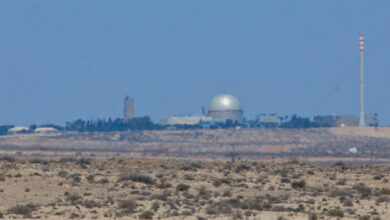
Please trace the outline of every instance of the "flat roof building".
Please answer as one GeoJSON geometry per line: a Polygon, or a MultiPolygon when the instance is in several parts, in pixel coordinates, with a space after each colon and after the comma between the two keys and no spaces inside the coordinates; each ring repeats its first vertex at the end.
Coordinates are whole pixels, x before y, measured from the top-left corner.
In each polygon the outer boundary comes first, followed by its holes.
{"type": "Polygon", "coordinates": [[[162,125],[195,125],[201,123],[199,122],[211,121],[212,119],[211,117],[207,116],[174,116],[166,119],[161,120],[160,123],[162,125]]]}

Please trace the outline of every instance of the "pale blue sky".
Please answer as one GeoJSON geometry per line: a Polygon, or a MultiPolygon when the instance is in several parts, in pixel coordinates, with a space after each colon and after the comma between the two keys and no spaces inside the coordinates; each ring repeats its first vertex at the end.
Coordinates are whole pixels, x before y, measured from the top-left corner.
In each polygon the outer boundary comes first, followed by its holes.
{"type": "Polygon", "coordinates": [[[40,124],[49,122],[59,124],[79,118],[89,119],[122,117],[124,96],[128,95],[135,98],[136,116],[150,115],[155,122],[174,114],[200,113],[202,105],[208,106],[213,96],[225,92],[239,97],[248,120],[260,113],[296,114],[310,117],[320,114],[359,114],[359,61],[358,34],[366,34],[366,112],[378,112],[382,125],[390,125],[389,83],[390,77],[390,1],[311,1],[233,1],[229,0],[211,1],[146,1],[93,0],[73,1],[26,1],[2,0],[0,6],[0,124],[28,125],[32,123],[40,124]]]}

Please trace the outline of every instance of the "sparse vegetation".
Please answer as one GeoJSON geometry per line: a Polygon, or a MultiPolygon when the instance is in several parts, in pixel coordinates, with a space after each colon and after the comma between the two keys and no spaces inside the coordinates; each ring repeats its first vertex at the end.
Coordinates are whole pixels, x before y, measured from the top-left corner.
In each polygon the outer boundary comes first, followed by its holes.
{"type": "Polygon", "coordinates": [[[130,180],[134,182],[138,182],[148,184],[154,184],[154,180],[149,176],[145,175],[133,174],[129,174],[131,175],[122,175],[119,179],[118,181],[128,181],[130,180]]]}
{"type": "Polygon", "coordinates": [[[183,184],[181,183],[177,185],[176,190],[179,191],[188,191],[190,187],[189,185],[183,184]]]}
{"type": "Polygon", "coordinates": [[[295,189],[304,188],[306,186],[306,182],[303,180],[299,180],[301,181],[295,181],[291,183],[291,187],[295,189]]]}
{"type": "MultiPolygon", "coordinates": [[[[4,178],[0,195],[8,195],[10,191],[9,185],[20,187],[18,199],[25,198],[27,203],[38,196],[51,202],[43,207],[48,216],[56,216],[60,218],[86,219],[103,217],[110,218],[136,219],[183,218],[190,216],[197,216],[204,219],[230,218],[235,219],[266,219],[264,212],[276,219],[304,219],[313,220],[341,217],[353,218],[359,215],[361,219],[368,215],[371,219],[384,219],[390,214],[386,208],[390,200],[390,190],[386,187],[377,187],[378,181],[371,178],[379,173],[386,173],[387,166],[379,166],[373,169],[362,166],[348,166],[348,170],[341,170],[340,166],[307,164],[299,162],[291,162],[280,164],[268,164],[240,161],[230,166],[233,168],[225,167],[226,163],[212,162],[191,162],[140,160],[119,160],[112,159],[103,161],[88,160],[88,162],[78,162],[81,160],[46,160],[48,164],[38,163],[22,163],[17,160],[11,163],[6,160],[0,161],[0,172],[4,178]],[[313,171],[317,179],[311,178],[303,179],[309,171],[313,171]],[[42,166],[49,166],[49,171],[40,174],[42,166]],[[39,182],[42,186],[33,185],[30,181],[39,182]]],[[[25,205],[4,207],[4,218],[31,217],[43,218],[39,204],[25,205]]]]}

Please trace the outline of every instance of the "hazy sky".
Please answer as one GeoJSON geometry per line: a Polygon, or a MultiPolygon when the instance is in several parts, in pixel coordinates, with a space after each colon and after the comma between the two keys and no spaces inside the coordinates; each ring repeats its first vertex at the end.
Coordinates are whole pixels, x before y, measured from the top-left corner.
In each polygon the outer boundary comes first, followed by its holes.
{"type": "Polygon", "coordinates": [[[154,121],[173,115],[194,113],[200,115],[202,104],[207,108],[213,96],[223,93],[233,94],[240,99],[246,118],[250,119],[260,113],[296,114],[310,117],[320,114],[353,114],[357,116],[359,112],[359,61],[358,34],[366,34],[365,68],[366,80],[366,112],[378,112],[381,125],[390,125],[390,42],[390,1],[335,1],[275,1],[238,1],[222,0],[218,1],[182,0],[172,1],[120,0],[26,1],[2,0],[0,6],[0,124],[29,125],[33,123],[41,124],[47,122],[60,124],[80,118],[89,119],[122,117],[123,99],[127,94],[135,99],[135,112],[137,116],[150,115],[154,121]]]}

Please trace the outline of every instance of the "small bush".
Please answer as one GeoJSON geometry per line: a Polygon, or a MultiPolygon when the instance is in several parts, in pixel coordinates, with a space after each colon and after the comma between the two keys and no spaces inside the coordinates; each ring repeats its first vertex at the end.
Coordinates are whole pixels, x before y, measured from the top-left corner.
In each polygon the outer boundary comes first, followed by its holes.
{"type": "Polygon", "coordinates": [[[250,170],[251,168],[251,167],[247,165],[242,163],[243,164],[238,165],[235,169],[235,172],[238,173],[245,170],[250,170]]]}
{"type": "Polygon", "coordinates": [[[348,207],[352,207],[353,205],[353,201],[349,199],[348,199],[343,202],[343,206],[348,207]]]}
{"type": "Polygon", "coordinates": [[[86,179],[90,182],[94,182],[94,176],[95,175],[91,174],[89,175],[88,175],[86,179]]]}
{"type": "Polygon", "coordinates": [[[386,195],[390,195],[390,189],[388,188],[383,188],[380,190],[380,194],[386,195]]]}
{"type": "Polygon", "coordinates": [[[290,179],[286,177],[282,178],[281,179],[281,183],[291,183],[290,179]]]}
{"type": "Polygon", "coordinates": [[[119,208],[122,209],[122,210],[125,214],[129,214],[134,212],[137,206],[137,203],[135,201],[131,200],[123,200],[119,201],[119,208]]]}
{"type": "Polygon", "coordinates": [[[191,162],[191,163],[189,162],[185,164],[181,167],[181,170],[188,171],[197,171],[198,168],[201,168],[201,164],[199,163],[191,162]]]}
{"type": "Polygon", "coordinates": [[[0,158],[0,161],[6,161],[12,163],[16,161],[16,159],[12,157],[6,156],[4,156],[0,158]]]}
{"type": "Polygon", "coordinates": [[[68,172],[64,170],[61,170],[58,174],[58,176],[62,177],[66,177],[68,174],[68,172]]]}
{"type": "Polygon", "coordinates": [[[380,196],[376,199],[376,203],[389,202],[390,202],[390,198],[387,196],[382,196],[384,195],[380,196]]]}
{"type": "Polygon", "coordinates": [[[334,208],[336,209],[331,209],[327,212],[328,216],[343,217],[344,217],[344,213],[343,210],[342,210],[339,208],[334,208]]]}
{"type": "Polygon", "coordinates": [[[211,196],[209,192],[207,190],[205,186],[201,186],[201,188],[199,188],[198,192],[198,196],[201,198],[206,200],[210,198],[211,196]]]}
{"type": "Polygon", "coordinates": [[[146,211],[144,212],[140,215],[139,216],[140,219],[153,219],[153,217],[154,213],[150,211],[146,211]]]}
{"type": "Polygon", "coordinates": [[[372,192],[370,188],[366,186],[362,183],[358,184],[355,184],[353,187],[353,189],[360,193],[361,197],[364,198],[369,198],[372,194],[372,192]]]}
{"type": "Polygon", "coordinates": [[[79,165],[90,165],[91,163],[91,159],[87,158],[81,158],[81,159],[76,161],[75,163],[79,165]]]}
{"type": "Polygon", "coordinates": [[[27,217],[31,217],[31,212],[36,210],[36,207],[34,205],[30,204],[26,205],[19,205],[12,207],[9,210],[8,208],[8,213],[11,214],[23,215],[27,217]]]}
{"type": "Polygon", "coordinates": [[[128,181],[130,180],[134,182],[138,182],[148,184],[154,184],[154,180],[149,176],[145,175],[133,174],[129,174],[131,175],[124,175],[120,177],[118,181],[128,181]]]}
{"type": "Polygon", "coordinates": [[[309,213],[308,218],[308,220],[318,220],[318,215],[315,213],[309,213]]]}
{"type": "Polygon", "coordinates": [[[101,205],[93,200],[86,200],[82,202],[82,205],[89,209],[97,207],[101,207],[99,206],[101,205]]]}
{"type": "Polygon", "coordinates": [[[214,179],[213,185],[216,187],[218,187],[222,185],[223,184],[225,184],[230,185],[230,181],[227,179],[216,179],[215,181],[214,179]]]}
{"type": "Polygon", "coordinates": [[[190,187],[191,186],[181,183],[177,185],[176,188],[177,191],[188,191],[190,187]]]}
{"type": "Polygon", "coordinates": [[[155,201],[157,202],[153,202],[152,206],[152,210],[156,212],[157,211],[159,211],[157,210],[161,207],[160,206],[159,202],[155,201]]]}
{"type": "Polygon", "coordinates": [[[304,188],[306,185],[305,181],[303,180],[299,181],[295,181],[291,183],[291,187],[295,189],[302,188],[304,188]]]}
{"type": "Polygon", "coordinates": [[[75,193],[71,193],[73,194],[69,194],[66,196],[66,200],[71,202],[73,203],[81,199],[82,198],[79,194],[75,193]]]}

